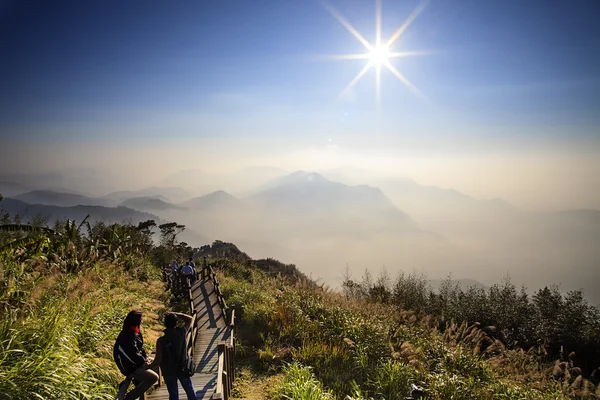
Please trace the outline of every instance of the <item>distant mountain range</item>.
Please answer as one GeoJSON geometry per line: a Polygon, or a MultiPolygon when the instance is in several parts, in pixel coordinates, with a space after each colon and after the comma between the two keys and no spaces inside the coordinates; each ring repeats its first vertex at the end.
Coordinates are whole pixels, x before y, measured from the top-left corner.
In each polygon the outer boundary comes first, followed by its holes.
{"type": "Polygon", "coordinates": [[[190,194],[185,190],[179,187],[172,186],[166,187],[160,187],[154,186],[134,191],[128,190],[113,192],[103,196],[103,198],[112,200],[120,203],[129,199],[149,197],[158,199],[167,202],[178,202],[189,198],[190,194]]]}
{"type": "Polygon", "coordinates": [[[58,192],[51,190],[34,190],[14,196],[14,199],[22,201],[31,204],[37,204],[50,205],[62,207],[71,207],[81,205],[86,205],[107,206],[111,203],[105,199],[92,198],[78,194],[58,192]]]}
{"type": "Polygon", "coordinates": [[[298,171],[275,181],[265,190],[243,200],[255,211],[264,215],[265,228],[274,223],[271,229],[296,229],[301,228],[320,232],[320,235],[352,236],[357,234],[363,236],[374,233],[397,233],[418,230],[417,224],[408,215],[397,208],[379,189],[364,185],[350,186],[330,181],[317,173],[298,171]]]}
{"type": "MultiPolygon", "coordinates": [[[[260,183],[243,196],[234,196],[223,189],[192,198],[186,189],[170,186],[115,192],[99,197],[55,190],[40,190],[19,184],[0,182],[0,190],[24,191],[4,200],[0,205],[9,211],[28,216],[39,214],[81,219],[89,213],[95,218],[111,221],[156,219],[186,223],[185,241],[193,245],[204,244],[216,239],[240,243],[251,253],[293,260],[309,274],[313,272],[330,282],[339,278],[339,272],[347,262],[357,269],[385,265],[390,269],[425,270],[433,279],[445,276],[450,272],[482,282],[496,282],[507,274],[531,287],[561,282],[566,289],[585,288],[592,299],[600,302],[600,275],[600,210],[572,210],[550,213],[535,213],[522,210],[501,199],[479,200],[454,190],[422,185],[407,179],[373,179],[375,186],[342,184],[317,173],[302,170],[280,176],[278,169],[258,169],[260,183]],[[276,175],[272,180],[264,180],[268,175],[276,175]]],[[[180,177],[185,181],[192,178],[202,171],[188,171],[180,177]]],[[[341,178],[344,171],[335,171],[341,178]]]]}
{"type": "Polygon", "coordinates": [[[191,193],[195,195],[208,193],[223,190],[242,197],[255,192],[266,183],[276,178],[284,175],[288,173],[285,169],[267,166],[254,166],[241,169],[235,172],[210,173],[199,169],[195,169],[183,170],[175,173],[162,180],[161,184],[165,186],[176,186],[183,187],[191,193]]]}
{"type": "Polygon", "coordinates": [[[76,220],[81,222],[89,213],[91,222],[99,221],[103,221],[107,223],[116,223],[129,222],[136,224],[153,218],[157,223],[161,223],[161,219],[155,215],[135,210],[125,207],[109,207],[90,205],[81,205],[64,207],[52,205],[33,204],[29,204],[17,199],[5,198],[0,203],[0,207],[7,211],[12,215],[20,215],[24,222],[35,216],[41,216],[46,217],[50,226],[57,220],[66,219],[76,220]]]}
{"type": "Polygon", "coordinates": [[[0,192],[5,196],[12,196],[32,190],[52,190],[57,192],[74,193],[80,194],[91,197],[100,193],[107,191],[116,178],[106,171],[98,171],[91,168],[80,167],[76,168],[71,168],[58,171],[35,173],[0,174],[0,192]],[[22,190],[12,192],[6,183],[12,183],[18,183],[22,190]],[[75,192],[73,188],[77,189],[75,192]]]}
{"type": "Polygon", "coordinates": [[[9,181],[0,181],[0,194],[6,197],[14,196],[32,190],[32,187],[26,184],[9,181]]]}

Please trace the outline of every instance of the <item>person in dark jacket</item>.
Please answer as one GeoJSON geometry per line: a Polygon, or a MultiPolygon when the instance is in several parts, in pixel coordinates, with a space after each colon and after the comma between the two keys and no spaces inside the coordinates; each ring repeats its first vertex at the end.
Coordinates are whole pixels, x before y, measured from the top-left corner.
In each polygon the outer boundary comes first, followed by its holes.
{"type": "Polygon", "coordinates": [[[187,357],[186,334],[191,327],[193,319],[191,316],[181,313],[165,313],[164,320],[165,326],[164,335],[157,340],[156,351],[156,356],[153,362],[149,366],[149,368],[155,368],[160,366],[169,395],[169,400],[179,400],[177,380],[180,382],[187,396],[187,400],[197,400],[194,387],[190,377],[182,375],[180,370],[187,357]],[[178,320],[183,320],[183,327],[177,327],[178,320]]]}
{"type": "Polygon", "coordinates": [[[124,321],[122,329],[115,342],[113,350],[113,357],[121,373],[126,376],[132,375],[134,383],[136,384],[135,388],[125,396],[125,400],[132,400],[141,397],[152,385],[158,381],[158,375],[153,371],[148,368],[149,360],[143,346],[143,337],[140,328],[142,321],[142,313],[134,310],[129,312],[124,321]]]}

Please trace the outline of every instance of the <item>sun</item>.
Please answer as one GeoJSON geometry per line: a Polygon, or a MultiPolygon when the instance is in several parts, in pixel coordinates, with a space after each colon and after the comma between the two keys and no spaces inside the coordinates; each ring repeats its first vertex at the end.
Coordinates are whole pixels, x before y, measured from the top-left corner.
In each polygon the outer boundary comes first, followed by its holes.
{"type": "Polygon", "coordinates": [[[432,54],[431,52],[425,51],[395,52],[392,48],[404,32],[425,8],[429,0],[422,0],[419,6],[412,12],[401,26],[397,28],[387,41],[381,42],[381,0],[376,0],[376,39],[374,45],[370,43],[346,20],[333,8],[329,4],[323,3],[324,8],[354,36],[366,49],[366,53],[335,55],[327,57],[342,60],[350,60],[363,59],[367,60],[367,64],[363,67],[340,94],[338,99],[345,97],[352,88],[371,68],[375,68],[376,86],[376,96],[378,107],[380,103],[381,93],[381,72],[384,67],[403,83],[411,92],[421,99],[425,99],[424,95],[400,72],[394,67],[390,60],[393,58],[432,54]]]}
{"type": "Polygon", "coordinates": [[[389,61],[390,56],[394,56],[389,51],[387,46],[381,44],[372,48],[369,54],[370,63],[377,67],[387,64],[389,61]]]}

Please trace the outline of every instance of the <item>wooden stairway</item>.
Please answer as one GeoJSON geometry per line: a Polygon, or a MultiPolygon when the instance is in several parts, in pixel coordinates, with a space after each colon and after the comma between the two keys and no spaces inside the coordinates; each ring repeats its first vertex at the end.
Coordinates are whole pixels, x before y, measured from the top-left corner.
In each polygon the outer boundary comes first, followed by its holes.
{"type": "MultiPolygon", "coordinates": [[[[233,376],[233,353],[234,315],[232,311],[230,324],[226,323],[227,308],[220,292],[219,286],[213,269],[205,266],[201,278],[192,285],[189,291],[190,305],[195,315],[193,338],[193,357],[197,365],[196,372],[191,378],[195,389],[197,398],[201,400],[228,398],[233,376]],[[223,388],[224,381],[229,387],[223,388]]],[[[146,396],[147,400],[169,400],[167,387],[163,384],[146,396]]],[[[179,383],[179,399],[188,399],[179,383]]]]}

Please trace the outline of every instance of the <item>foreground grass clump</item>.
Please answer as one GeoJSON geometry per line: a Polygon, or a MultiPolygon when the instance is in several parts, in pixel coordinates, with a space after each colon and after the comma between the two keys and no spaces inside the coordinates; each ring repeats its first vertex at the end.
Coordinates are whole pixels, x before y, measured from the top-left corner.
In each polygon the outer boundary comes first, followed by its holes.
{"type": "MultiPolygon", "coordinates": [[[[151,343],[159,336],[160,326],[157,322],[157,317],[164,309],[165,296],[162,282],[152,279],[142,280],[130,273],[124,273],[122,266],[106,262],[100,262],[74,273],[48,271],[45,259],[33,257],[24,262],[17,262],[13,253],[4,253],[0,258],[0,399],[108,399],[113,397],[117,383],[122,378],[112,358],[112,346],[122,324],[124,317],[130,309],[141,309],[144,313],[143,333],[147,342],[151,343]]],[[[138,259],[140,265],[146,261],[138,259]]]]}
{"type": "Polygon", "coordinates": [[[426,389],[428,399],[541,399],[596,398],[596,388],[588,382],[586,388],[569,381],[557,380],[535,354],[517,349],[507,349],[502,343],[474,325],[452,323],[444,325],[435,317],[425,317],[387,305],[352,298],[330,291],[308,280],[296,279],[291,280],[280,274],[267,273],[249,262],[219,261],[220,283],[229,304],[236,308],[240,342],[238,356],[254,360],[254,368],[266,375],[283,375],[283,381],[276,388],[273,398],[303,399],[308,398],[364,399],[403,399],[410,395],[410,384],[414,383],[426,389]]]}
{"type": "Polygon", "coordinates": [[[315,378],[311,371],[311,367],[307,367],[295,362],[287,365],[283,367],[283,378],[280,384],[275,387],[275,392],[280,396],[287,399],[310,400],[332,400],[333,396],[328,392],[324,390],[321,382],[315,378]]]}

